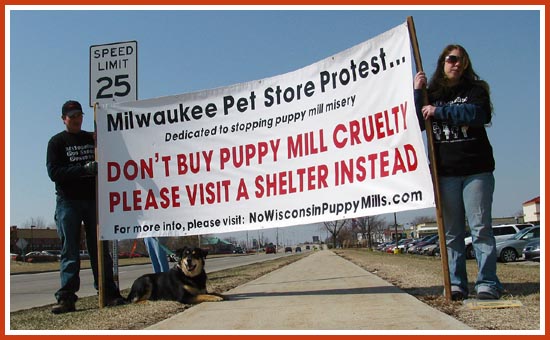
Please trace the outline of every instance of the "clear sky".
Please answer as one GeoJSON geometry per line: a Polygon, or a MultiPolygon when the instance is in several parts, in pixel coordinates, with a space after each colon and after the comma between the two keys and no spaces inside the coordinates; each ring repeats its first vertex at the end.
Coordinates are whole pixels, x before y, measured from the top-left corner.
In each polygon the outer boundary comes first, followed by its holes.
{"type": "MultiPolygon", "coordinates": [[[[435,8],[413,7],[386,7],[382,10],[375,10],[371,7],[346,7],[328,8],[302,7],[298,11],[288,7],[265,10],[236,9],[226,10],[191,10],[185,7],[174,8],[150,7],[137,10],[111,10],[107,7],[71,7],[69,11],[51,7],[32,8],[14,7],[9,14],[9,32],[5,32],[9,51],[6,122],[6,143],[9,147],[7,171],[9,190],[6,224],[24,227],[32,219],[40,218],[49,226],[54,226],[53,217],[55,202],[54,184],[48,178],[45,165],[47,143],[51,136],[64,129],[60,114],[62,104],[69,99],[81,101],[85,112],[83,129],[93,131],[93,109],[89,107],[89,46],[134,40],[138,41],[138,89],[139,99],[186,93],[260,79],[296,70],[374,37],[406,21],[407,15],[414,18],[424,69],[431,76],[437,57],[446,44],[459,43],[468,50],[476,72],[490,84],[494,112],[493,125],[487,130],[495,152],[496,166],[496,186],[493,211],[493,217],[511,216],[521,211],[522,203],[544,193],[541,181],[544,124],[541,103],[541,27],[541,7],[439,7],[435,8]]],[[[398,223],[406,223],[416,216],[435,216],[433,209],[398,213],[398,223]]],[[[301,234],[304,230],[293,228],[286,231],[287,235],[301,234]]],[[[308,227],[316,235],[317,227],[308,227]]],[[[393,216],[387,216],[388,221],[393,222],[393,216]]]]}

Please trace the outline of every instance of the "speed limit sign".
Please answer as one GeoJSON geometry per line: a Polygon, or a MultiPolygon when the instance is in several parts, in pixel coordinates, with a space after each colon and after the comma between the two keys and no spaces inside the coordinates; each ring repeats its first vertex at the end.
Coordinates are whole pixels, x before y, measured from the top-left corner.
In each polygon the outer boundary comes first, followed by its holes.
{"type": "Polygon", "coordinates": [[[96,102],[101,104],[137,100],[137,41],[129,41],[127,42],[120,42],[102,45],[94,45],[90,47],[90,105],[92,108],[96,102]]]}

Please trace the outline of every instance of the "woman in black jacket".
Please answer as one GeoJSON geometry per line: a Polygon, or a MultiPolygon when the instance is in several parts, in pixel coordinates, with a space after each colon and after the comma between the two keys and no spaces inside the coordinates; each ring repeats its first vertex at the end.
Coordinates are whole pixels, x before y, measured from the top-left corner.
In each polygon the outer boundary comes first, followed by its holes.
{"type": "Polygon", "coordinates": [[[469,224],[479,270],[475,286],[478,299],[499,299],[503,289],[496,273],[496,253],[495,240],[492,230],[492,200],[495,182],[493,174],[495,166],[491,144],[488,139],[485,127],[491,122],[492,110],[488,84],[475,73],[467,51],[461,45],[450,45],[445,47],[438,60],[436,69],[428,84],[424,71],[417,73],[414,80],[415,98],[417,114],[422,128],[424,129],[424,120],[432,118],[432,130],[441,197],[441,207],[445,228],[452,295],[452,300],[461,300],[468,297],[469,292],[466,268],[466,252],[464,240],[466,236],[466,217],[469,224]],[[421,89],[427,85],[428,103],[423,105],[421,89]]]}

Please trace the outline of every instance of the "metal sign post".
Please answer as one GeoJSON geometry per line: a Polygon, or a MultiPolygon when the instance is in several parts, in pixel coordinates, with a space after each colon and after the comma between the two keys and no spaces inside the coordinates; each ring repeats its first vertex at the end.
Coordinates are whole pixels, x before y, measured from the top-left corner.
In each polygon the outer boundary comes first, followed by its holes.
{"type": "MultiPolygon", "coordinates": [[[[99,293],[98,296],[98,300],[99,308],[103,308],[105,306],[104,275],[103,276],[104,270],[103,243],[99,236],[100,234],[100,229],[98,211],[98,175],[96,174],[95,188],[96,192],[96,228],[97,250],[97,263],[98,289],[99,293]]],[[[94,158],[97,163],[98,160],[97,135],[97,127],[96,120],[97,122],[96,104],[94,107],[94,146],[95,156],[94,158]]]]}
{"type": "MultiPolygon", "coordinates": [[[[97,136],[97,125],[96,108],[97,104],[108,104],[110,103],[137,100],[137,41],[128,41],[107,44],[90,46],[90,106],[94,108],[94,135],[97,136]]],[[[98,210],[98,179],[96,174],[96,206],[98,257],[98,272],[99,304],[100,309],[104,307],[104,261],[103,257],[104,253],[104,242],[99,238],[100,230],[98,210]]],[[[113,270],[113,277],[116,285],[119,286],[118,279],[118,240],[113,240],[113,268],[108,268],[108,270],[113,270]]],[[[98,162],[97,139],[95,141],[95,161],[98,162]]]]}

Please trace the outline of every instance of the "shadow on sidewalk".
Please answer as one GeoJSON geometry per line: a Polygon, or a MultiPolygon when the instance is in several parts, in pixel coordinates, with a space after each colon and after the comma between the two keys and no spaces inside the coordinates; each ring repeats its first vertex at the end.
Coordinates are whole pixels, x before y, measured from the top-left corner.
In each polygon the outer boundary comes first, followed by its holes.
{"type": "Polygon", "coordinates": [[[270,297],[293,296],[318,296],[341,295],[354,295],[377,294],[407,294],[395,286],[380,286],[376,287],[369,287],[345,289],[326,289],[310,291],[291,291],[269,292],[257,292],[234,294],[223,294],[229,300],[239,300],[248,299],[256,297],[270,297]]]}

